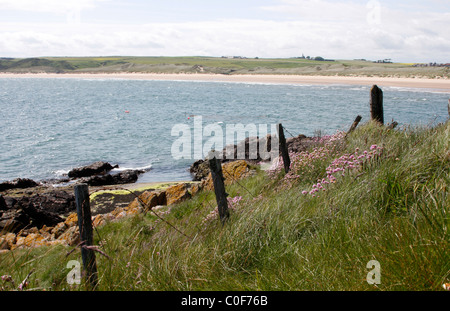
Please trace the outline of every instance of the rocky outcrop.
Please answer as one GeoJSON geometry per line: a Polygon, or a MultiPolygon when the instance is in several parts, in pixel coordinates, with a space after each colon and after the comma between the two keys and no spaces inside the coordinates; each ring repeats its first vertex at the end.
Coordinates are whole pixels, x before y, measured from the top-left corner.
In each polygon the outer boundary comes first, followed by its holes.
{"type": "Polygon", "coordinates": [[[286,139],[286,144],[288,148],[288,151],[292,153],[297,153],[302,152],[307,150],[315,144],[317,143],[317,139],[311,138],[304,135],[299,135],[299,136],[286,139]]]}
{"type": "Polygon", "coordinates": [[[1,211],[0,222],[0,231],[5,232],[11,232],[16,233],[23,229],[32,227],[41,228],[44,226],[53,226],[62,221],[62,219],[58,214],[44,210],[37,206],[27,199],[17,200],[13,198],[6,198],[5,201],[8,209],[1,211]]]}
{"type": "MultiPolygon", "coordinates": [[[[7,251],[22,248],[57,245],[57,244],[75,246],[79,244],[80,240],[78,225],[78,218],[75,212],[69,213],[65,219],[61,217],[50,222],[36,226],[36,222],[30,224],[28,210],[21,209],[17,210],[17,221],[22,221],[26,226],[19,227],[9,232],[0,229],[0,250],[7,251]]],[[[145,191],[125,207],[117,207],[111,212],[92,216],[93,227],[104,225],[108,221],[115,221],[127,216],[131,216],[151,209],[160,215],[170,212],[171,205],[179,203],[191,197],[201,190],[201,185],[198,183],[194,184],[190,183],[180,183],[164,189],[145,191]]],[[[18,207],[19,202],[16,198],[4,197],[0,196],[0,213],[4,213],[4,208],[8,211],[10,206],[18,207]],[[2,203],[4,198],[5,204],[2,203]]]]}
{"type": "MultiPolygon", "coordinates": [[[[225,185],[229,185],[244,178],[252,176],[255,171],[247,161],[243,160],[239,160],[231,162],[222,163],[222,172],[224,179],[225,185]]],[[[202,180],[202,187],[208,190],[213,190],[214,188],[211,173],[209,173],[206,179],[202,180]]]]}
{"type": "MultiPolygon", "coordinates": [[[[270,153],[272,150],[272,140],[278,138],[268,135],[262,138],[256,137],[248,137],[236,145],[231,145],[225,146],[221,152],[221,159],[222,163],[225,163],[244,160],[249,163],[256,164],[262,161],[271,161],[272,155],[270,153]],[[265,154],[260,154],[262,150],[265,154]]],[[[193,163],[190,167],[190,171],[193,181],[198,181],[205,180],[210,172],[208,158],[203,160],[199,160],[193,163]]],[[[278,143],[275,140],[273,143],[278,143]]]]}
{"type": "Polygon", "coordinates": [[[68,175],[72,180],[76,180],[78,182],[85,183],[91,186],[98,186],[117,185],[122,184],[135,183],[138,179],[139,175],[145,173],[145,170],[127,170],[116,173],[110,173],[112,169],[119,168],[118,164],[114,166],[109,163],[100,161],[94,163],[87,166],[76,168],[71,170],[68,175]]]}
{"type": "MultiPolygon", "coordinates": [[[[223,156],[221,161],[224,162],[239,160],[244,160],[248,161],[252,163],[257,163],[264,160],[270,160],[270,155],[271,149],[272,139],[278,139],[269,134],[265,137],[261,138],[257,137],[248,137],[244,140],[240,142],[236,145],[231,145],[225,146],[222,152],[223,156]],[[262,150],[265,154],[260,154],[262,150]]],[[[273,143],[278,144],[277,141],[273,143]]]]}
{"type": "Polygon", "coordinates": [[[24,189],[28,188],[37,187],[39,184],[33,180],[24,178],[25,179],[19,178],[12,181],[8,181],[1,183],[0,184],[0,191],[4,191],[14,189],[24,189]]]}
{"type": "Polygon", "coordinates": [[[117,215],[119,211],[124,211],[128,214],[136,213],[141,210],[149,210],[157,206],[162,206],[167,205],[166,191],[146,191],[138,197],[133,200],[127,207],[121,210],[116,208],[115,214],[117,215]]]}
{"type": "Polygon", "coordinates": [[[209,162],[205,160],[199,160],[195,162],[190,166],[190,171],[193,181],[200,181],[207,177],[210,171],[209,164],[209,162]]]}
{"type": "Polygon", "coordinates": [[[79,182],[86,183],[91,186],[98,186],[115,185],[122,184],[135,183],[138,179],[139,175],[146,171],[140,170],[128,170],[115,174],[111,174],[99,175],[83,178],[79,182]]]}
{"type": "Polygon", "coordinates": [[[76,209],[74,195],[68,193],[60,190],[56,190],[50,192],[37,194],[29,196],[14,197],[0,196],[0,231],[13,232],[17,232],[25,228],[34,227],[40,228],[44,226],[53,226],[62,221],[61,215],[68,214],[76,209]]]}
{"type": "Polygon", "coordinates": [[[187,199],[191,198],[191,193],[189,192],[190,188],[190,185],[185,183],[181,183],[170,187],[165,190],[167,205],[170,205],[179,203],[187,199]]]}
{"type": "Polygon", "coordinates": [[[95,175],[99,175],[108,173],[108,172],[117,167],[118,166],[112,166],[110,163],[99,161],[86,166],[80,167],[72,169],[67,175],[71,178],[76,178],[89,177],[95,175]]]}
{"type": "Polygon", "coordinates": [[[78,226],[78,221],[76,213],[68,215],[70,216],[53,226],[47,226],[45,225],[41,228],[34,227],[26,229],[23,229],[17,232],[11,232],[0,236],[0,249],[7,250],[13,250],[19,248],[30,248],[42,246],[61,245],[75,246],[80,243],[80,238],[78,226]]]}

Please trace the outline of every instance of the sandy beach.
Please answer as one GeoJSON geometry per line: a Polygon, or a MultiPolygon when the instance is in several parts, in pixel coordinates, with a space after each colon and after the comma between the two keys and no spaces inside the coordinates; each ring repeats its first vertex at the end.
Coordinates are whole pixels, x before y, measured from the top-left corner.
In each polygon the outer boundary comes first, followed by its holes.
{"type": "Polygon", "coordinates": [[[312,76],[290,75],[232,75],[210,74],[164,74],[142,73],[75,73],[63,74],[41,73],[28,73],[22,74],[0,73],[0,78],[74,78],[97,79],[121,79],[140,80],[197,81],[227,82],[250,83],[285,84],[312,85],[328,85],[332,84],[351,85],[359,85],[368,86],[377,85],[381,87],[398,87],[411,88],[430,89],[442,92],[446,92],[450,93],[450,80],[442,79],[408,78],[355,77],[339,76],[312,76]]]}

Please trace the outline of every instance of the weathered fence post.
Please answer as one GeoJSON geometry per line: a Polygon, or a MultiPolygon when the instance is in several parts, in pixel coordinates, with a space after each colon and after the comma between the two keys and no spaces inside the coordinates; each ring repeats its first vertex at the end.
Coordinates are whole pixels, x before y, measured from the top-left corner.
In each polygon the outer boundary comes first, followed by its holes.
{"type": "Polygon", "coordinates": [[[354,131],[362,119],[363,118],[359,115],[358,115],[347,133],[347,135],[354,131]]]}
{"type": "Polygon", "coordinates": [[[370,105],[371,119],[383,124],[384,124],[383,100],[383,91],[376,85],[374,85],[371,90],[371,98],[370,105]]]}
{"type": "Polygon", "coordinates": [[[289,172],[290,168],[290,164],[291,164],[288,150],[284,133],[282,124],[280,122],[277,126],[277,130],[279,139],[279,148],[281,152],[282,157],[286,174],[289,172]]]}
{"type": "Polygon", "coordinates": [[[450,98],[448,101],[448,109],[449,119],[450,117],[450,98]]]}
{"type": "Polygon", "coordinates": [[[98,278],[95,253],[94,250],[88,248],[93,244],[93,230],[90,207],[89,193],[88,184],[79,184],[74,187],[79,229],[81,242],[81,252],[83,264],[86,274],[87,280],[94,290],[98,283],[98,278]]]}
{"type": "Polygon", "coordinates": [[[224,224],[229,217],[229,214],[227,198],[228,194],[225,191],[224,179],[222,171],[221,160],[215,158],[209,160],[209,164],[214,186],[219,215],[222,224],[224,224]]]}

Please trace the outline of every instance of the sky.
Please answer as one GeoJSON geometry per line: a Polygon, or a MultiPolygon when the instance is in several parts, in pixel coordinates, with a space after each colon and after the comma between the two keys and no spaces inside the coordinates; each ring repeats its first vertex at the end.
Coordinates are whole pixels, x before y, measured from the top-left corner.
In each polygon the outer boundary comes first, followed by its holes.
{"type": "Polygon", "coordinates": [[[206,0],[63,0],[0,0],[0,57],[87,56],[236,56],[268,58],[286,58],[303,56],[320,56],[330,59],[363,59],[374,60],[390,58],[395,62],[413,63],[417,62],[426,63],[431,62],[450,63],[450,0],[401,0],[397,1],[373,0],[206,0]]]}

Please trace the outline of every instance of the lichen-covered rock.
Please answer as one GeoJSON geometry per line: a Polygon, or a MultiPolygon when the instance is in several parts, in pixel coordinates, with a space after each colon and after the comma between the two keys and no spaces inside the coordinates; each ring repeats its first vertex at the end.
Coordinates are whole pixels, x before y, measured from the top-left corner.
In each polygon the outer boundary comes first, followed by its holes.
{"type": "Polygon", "coordinates": [[[12,233],[7,233],[7,234],[3,236],[3,237],[7,244],[8,248],[8,249],[12,249],[14,245],[16,242],[16,234],[12,233]]]}
{"type": "Polygon", "coordinates": [[[18,237],[15,244],[11,249],[14,249],[22,247],[32,248],[37,247],[48,245],[47,241],[48,240],[38,233],[33,233],[29,234],[24,237],[18,237]]]}
{"type": "Polygon", "coordinates": [[[107,222],[105,221],[113,220],[115,217],[110,213],[106,213],[108,214],[99,214],[93,217],[93,227],[98,227],[103,225],[107,222]]]}
{"type": "Polygon", "coordinates": [[[164,205],[165,203],[165,199],[166,193],[164,192],[163,192],[146,191],[142,194],[131,203],[125,208],[128,214],[132,213],[133,214],[142,211],[143,209],[148,210],[158,205],[164,205]]]}
{"type": "MultiPolygon", "coordinates": [[[[251,176],[252,172],[250,164],[244,160],[239,160],[237,161],[227,162],[222,164],[222,172],[225,182],[224,180],[225,185],[229,185],[243,178],[251,176]]],[[[207,179],[202,182],[202,185],[205,189],[212,190],[214,189],[211,173],[209,173],[207,179]]]]}
{"type": "Polygon", "coordinates": [[[80,238],[78,226],[73,226],[69,228],[60,236],[57,239],[58,242],[64,244],[71,246],[75,246],[80,243],[80,238]]]}
{"type": "Polygon", "coordinates": [[[0,236],[0,250],[5,250],[9,249],[9,246],[7,241],[5,237],[4,236],[0,236]]]}
{"type": "Polygon", "coordinates": [[[54,238],[55,239],[59,238],[68,228],[68,226],[63,222],[62,222],[58,224],[51,230],[51,233],[54,238]]]}
{"type": "Polygon", "coordinates": [[[202,185],[200,183],[196,183],[196,184],[191,185],[190,192],[192,197],[193,197],[202,190],[202,185]]]}
{"type": "Polygon", "coordinates": [[[184,183],[181,183],[170,187],[165,190],[166,199],[166,203],[167,205],[176,204],[181,202],[192,197],[189,191],[189,185],[184,183]]]}
{"type": "Polygon", "coordinates": [[[67,227],[71,227],[77,225],[78,225],[78,218],[77,213],[73,213],[69,215],[64,222],[67,226],[67,227]]]}

